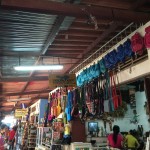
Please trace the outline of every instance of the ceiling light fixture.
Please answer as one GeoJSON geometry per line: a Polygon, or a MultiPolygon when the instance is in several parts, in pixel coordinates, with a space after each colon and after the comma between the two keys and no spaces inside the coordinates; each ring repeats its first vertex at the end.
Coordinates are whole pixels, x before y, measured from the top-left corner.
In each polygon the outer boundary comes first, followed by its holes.
{"type": "Polygon", "coordinates": [[[63,65],[39,65],[37,66],[15,66],[14,69],[20,71],[26,71],[39,70],[62,70],[63,69],[63,65]]]}
{"type": "Polygon", "coordinates": [[[31,98],[29,97],[27,98],[23,98],[13,99],[9,99],[6,101],[11,102],[15,102],[20,101],[31,100],[31,98]]]}

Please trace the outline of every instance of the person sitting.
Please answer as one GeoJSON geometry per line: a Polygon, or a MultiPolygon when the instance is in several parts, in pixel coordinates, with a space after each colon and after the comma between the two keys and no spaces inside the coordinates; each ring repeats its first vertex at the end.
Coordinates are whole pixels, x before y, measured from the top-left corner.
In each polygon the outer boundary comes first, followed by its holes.
{"type": "Polygon", "coordinates": [[[126,143],[127,141],[127,148],[133,150],[135,150],[138,146],[139,148],[139,144],[137,140],[133,135],[133,130],[130,130],[128,134],[127,136],[126,134],[125,141],[126,143]]]}
{"type": "Polygon", "coordinates": [[[107,142],[109,147],[114,148],[122,149],[123,141],[123,136],[119,133],[120,131],[120,129],[118,125],[114,125],[113,129],[113,133],[108,135],[107,142]]]}

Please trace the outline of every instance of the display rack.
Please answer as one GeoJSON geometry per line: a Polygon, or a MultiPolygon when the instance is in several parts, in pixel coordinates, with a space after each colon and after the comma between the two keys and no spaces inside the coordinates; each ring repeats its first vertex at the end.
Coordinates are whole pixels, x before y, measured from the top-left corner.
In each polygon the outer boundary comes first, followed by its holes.
{"type": "Polygon", "coordinates": [[[22,123],[21,131],[22,133],[22,144],[21,144],[23,148],[23,149],[27,149],[27,145],[28,139],[27,141],[28,137],[28,122],[26,122],[22,123]]]}
{"type": "Polygon", "coordinates": [[[35,149],[36,145],[37,129],[36,126],[34,124],[30,124],[28,130],[28,143],[27,148],[30,149],[35,149]]]}
{"type": "Polygon", "coordinates": [[[38,127],[37,130],[37,137],[38,137],[36,141],[36,147],[43,146],[50,148],[53,141],[52,142],[53,136],[52,138],[53,134],[53,131],[51,127],[38,127]]]}

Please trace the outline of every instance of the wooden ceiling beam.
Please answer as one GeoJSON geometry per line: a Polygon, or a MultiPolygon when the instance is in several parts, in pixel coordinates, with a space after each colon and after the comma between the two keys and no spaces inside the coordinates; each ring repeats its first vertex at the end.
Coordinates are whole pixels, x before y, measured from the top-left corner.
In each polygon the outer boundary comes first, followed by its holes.
{"type": "Polygon", "coordinates": [[[47,93],[51,92],[51,89],[46,89],[44,90],[29,91],[22,92],[10,93],[2,93],[0,96],[1,97],[12,96],[16,96],[21,95],[19,96],[23,95],[27,95],[36,94],[47,93]]]}
{"type": "Polygon", "coordinates": [[[132,5],[130,8],[130,9],[135,10],[137,10],[142,7],[145,3],[149,1],[150,3],[150,0],[136,0],[132,5]]]}
{"type": "Polygon", "coordinates": [[[86,31],[71,29],[70,29],[66,31],[60,31],[59,34],[60,35],[76,36],[82,36],[87,37],[85,36],[92,37],[96,37],[101,36],[99,35],[103,32],[97,31],[93,30],[95,31],[86,31]]]}
{"type": "Polygon", "coordinates": [[[81,4],[84,3],[82,4],[93,5],[105,7],[115,8],[122,9],[129,9],[131,5],[130,2],[117,0],[99,0],[101,1],[95,0],[82,0],[81,4]]]}
{"type": "MultiPolygon", "coordinates": [[[[69,45],[73,45],[77,46],[81,45],[85,46],[83,45],[88,45],[92,43],[90,42],[77,42],[79,41],[75,42],[77,41],[71,42],[67,41],[63,42],[64,41],[55,41],[52,43],[52,47],[54,45],[61,46],[69,45]]],[[[66,46],[66,47],[67,47],[68,46],[66,46]]]]}
{"type": "MultiPolygon", "coordinates": [[[[84,50],[72,50],[68,51],[67,49],[67,51],[63,50],[56,50],[52,51],[52,50],[46,53],[51,54],[55,54],[53,55],[58,54],[79,54],[83,53],[84,50]]],[[[61,64],[62,64],[62,63],[61,62],[61,64]]]]}
{"type": "Polygon", "coordinates": [[[30,77],[19,77],[15,78],[17,77],[12,77],[6,78],[2,77],[0,80],[0,83],[9,82],[21,82],[34,81],[48,81],[48,76],[34,76],[30,77]]]}
{"type": "Polygon", "coordinates": [[[74,50],[82,50],[86,49],[87,46],[53,46],[52,44],[53,47],[50,46],[48,50],[49,51],[54,50],[58,51],[56,50],[68,50],[69,51],[73,49],[74,50]]]}
{"type": "MultiPolygon", "coordinates": [[[[100,19],[97,17],[96,16],[97,24],[100,25],[107,25],[111,23],[112,21],[113,20],[107,19],[100,19]]],[[[88,22],[88,18],[76,18],[74,21],[74,23],[87,23],[88,22]]]]}
{"type": "Polygon", "coordinates": [[[81,42],[85,42],[90,43],[88,42],[93,42],[93,40],[87,40],[82,38],[78,39],[79,38],[69,39],[62,39],[58,38],[54,40],[56,41],[60,41],[67,42],[65,41],[72,42],[77,42],[77,41],[81,42]]]}
{"type": "MultiPolygon", "coordinates": [[[[111,19],[119,21],[130,22],[146,22],[150,20],[150,16],[149,13],[137,12],[135,12],[131,10],[116,9],[117,5],[121,4],[120,3],[120,0],[118,3],[114,3],[114,7],[116,8],[110,8],[110,4],[111,5],[109,1],[107,1],[109,6],[103,7],[105,6],[93,6],[81,5],[65,3],[56,2],[52,1],[34,0],[1,0],[1,6],[2,8],[13,9],[29,11],[35,12],[48,13],[57,15],[70,16],[87,18],[88,15],[91,14],[96,17],[111,19]]],[[[106,1],[104,0],[103,0],[104,2],[106,1]]],[[[123,5],[124,7],[126,6],[124,5],[123,5]]]]}

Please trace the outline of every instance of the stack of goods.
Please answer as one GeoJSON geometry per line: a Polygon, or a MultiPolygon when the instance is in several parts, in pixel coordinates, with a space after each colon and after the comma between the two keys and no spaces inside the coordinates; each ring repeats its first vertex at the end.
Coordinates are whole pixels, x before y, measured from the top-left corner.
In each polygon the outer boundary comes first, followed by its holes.
{"type": "Polygon", "coordinates": [[[53,124],[53,141],[58,142],[60,140],[62,140],[63,136],[63,132],[64,126],[63,122],[59,121],[54,121],[53,124]]]}
{"type": "Polygon", "coordinates": [[[35,124],[30,124],[28,130],[28,149],[32,149],[35,148],[36,144],[36,140],[37,130],[36,126],[33,125],[35,124]]]}
{"type": "Polygon", "coordinates": [[[22,135],[22,145],[23,149],[27,149],[27,145],[28,133],[28,122],[24,123],[26,124],[22,124],[22,132],[23,130],[22,135]]]}
{"type": "Polygon", "coordinates": [[[52,130],[50,128],[48,131],[44,131],[43,133],[42,144],[45,146],[49,146],[50,148],[52,137],[52,130]]]}

